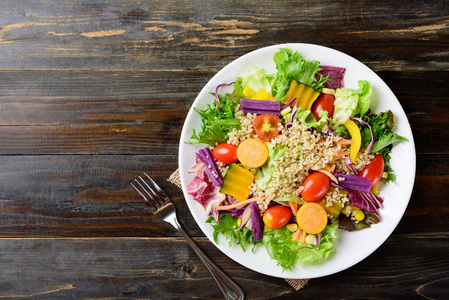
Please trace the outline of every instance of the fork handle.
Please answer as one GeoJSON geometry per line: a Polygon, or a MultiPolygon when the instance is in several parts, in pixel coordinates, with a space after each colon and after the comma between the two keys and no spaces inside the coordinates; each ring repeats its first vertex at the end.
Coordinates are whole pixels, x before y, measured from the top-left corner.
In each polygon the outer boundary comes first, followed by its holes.
{"type": "Polygon", "coordinates": [[[174,226],[178,230],[185,239],[190,246],[195,252],[206,266],[222,292],[226,300],[227,299],[244,299],[244,293],[242,289],[230,278],[206,256],[203,252],[193,241],[176,220],[174,226]]]}

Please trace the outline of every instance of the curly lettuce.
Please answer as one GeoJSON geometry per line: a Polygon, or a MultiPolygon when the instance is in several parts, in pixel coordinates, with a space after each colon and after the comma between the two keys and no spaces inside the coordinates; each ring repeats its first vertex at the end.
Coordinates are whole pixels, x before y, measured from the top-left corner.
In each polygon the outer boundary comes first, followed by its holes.
{"type": "MultiPolygon", "coordinates": [[[[387,174],[386,178],[382,177],[382,180],[386,182],[395,182],[395,177],[394,170],[389,166],[387,164],[391,158],[391,151],[393,143],[401,141],[408,141],[408,139],[392,131],[394,126],[394,115],[389,109],[388,111],[376,114],[372,114],[369,110],[365,115],[361,116],[362,120],[369,124],[373,133],[375,141],[371,149],[371,153],[375,154],[377,153],[381,155],[386,163],[384,170],[387,174]]],[[[361,132],[362,143],[362,147],[367,147],[371,140],[371,134],[368,128],[360,125],[359,127],[361,132]]]]}
{"type": "Polygon", "coordinates": [[[337,237],[337,232],[338,224],[334,223],[329,225],[323,230],[320,245],[314,249],[305,248],[301,249],[299,248],[310,245],[292,240],[292,233],[285,227],[278,229],[271,230],[269,229],[264,231],[263,242],[269,255],[273,260],[277,261],[277,265],[281,266],[285,272],[285,270],[291,270],[295,265],[304,264],[316,264],[323,260],[327,259],[332,252],[334,252],[334,247],[333,243],[337,237]]]}
{"type": "Polygon", "coordinates": [[[272,180],[274,163],[281,158],[288,149],[287,147],[280,145],[275,145],[269,142],[264,143],[268,147],[269,155],[267,161],[262,167],[257,169],[255,181],[258,186],[264,191],[269,188],[269,184],[272,180]]]}
{"type": "Polygon", "coordinates": [[[241,84],[242,88],[250,87],[253,91],[257,92],[263,89],[266,89],[268,93],[272,94],[272,86],[273,76],[271,75],[267,75],[265,69],[255,67],[248,72],[240,77],[242,80],[241,79],[241,84]]]}
{"type": "Polygon", "coordinates": [[[214,230],[213,233],[213,238],[216,244],[218,244],[218,235],[221,234],[227,238],[230,247],[236,244],[240,245],[241,249],[245,252],[248,245],[253,245],[253,252],[256,245],[260,244],[262,241],[254,242],[254,237],[253,233],[249,228],[245,226],[238,230],[237,222],[238,218],[226,213],[221,213],[219,217],[221,221],[218,223],[212,216],[207,219],[206,223],[211,223],[214,230]]]}
{"type": "Polygon", "coordinates": [[[233,101],[226,96],[219,96],[220,109],[217,102],[214,100],[212,104],[208,104],[206,109],[202,110],[195,108],[193,109],[201,116],[201,130],[197,133],[193,128],[193,133],[190,139],[197,140],[193,142],[188,142],[188,144],[195,144],[202,143],[210,145],[222,144],[228,140],[228,134],[235,128],[240,129],[240,121],[234,118],[235,107],[237,106],[237,102],[233,101]]]}
{"type": "MultiPolygon", "coordinates": [[[[309,127],[317,129],[319,131],[321,131],[324,127],[328,125],[331,120],[328,116],[328,112],[324,110],[320,111],[319,114],[320,120],[316,120],[316,119],[311,112],[311,110],[306,110],[301,107],[298,107],[294,119],[303,124],[309,127]]],[[[285,124],[286,123],[289,122],[292,113],[291,112],[283,116],[283,120],[285,124]]]]}
{"type": "Polygon", "coordinates": [[[364,114],[368,111],[371,99],[372,93],[372,88],[370,82],[363,80],[358,81],[359,89],[341,88],[336,90],[335,96],[333,122],[336,126],[340,125],[344,123],[348,120],[350,116],[354,116],[358,114],[364,114]]]}
{"type": "Polygon", "coordinates": [[[274,54],[273,59],[275,63],[277,71],[274,78],[273,89],[273,95],[276,95],[276,101],[282,102],[290,86],[290,84],[294,79],[315,89],[320,90],[328,79],[322,76],[317,74],[321,69],[319,66],[319,62],[314,60],[308,61],[296,51],[291,49],[282,48],[274,54]]]}

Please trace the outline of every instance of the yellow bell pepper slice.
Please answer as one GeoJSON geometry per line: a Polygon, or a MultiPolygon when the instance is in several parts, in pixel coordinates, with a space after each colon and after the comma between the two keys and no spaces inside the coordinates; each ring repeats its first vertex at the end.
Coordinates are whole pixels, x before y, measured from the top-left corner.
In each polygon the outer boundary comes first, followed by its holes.
{"type": "Polygon", "coordinates": [[[265,89],[263,89],[259,91],[250,98],[253,100],[270,100],[272,97],[270,93],[265,89]]]}
{"type": "Polygon", "coordinates": [[[295,80],[293,80],[290,85],[289,89],[286,94],[284,98],[283,104],[286,104],[296,97],[297,98],[291,106],[293,106],[296,104],[306,110],[310,110],[314,101],[317,99],[320,94],[320,92],[307,85],[306,85],[295,80]]]}
{"type": "Polygon", "coordinates": [[[251,172],[240,166],[235,163],[232,163],[227,171],[222,184],[220,191],[221,193],[230,195],[237,199],[240,202],[248,199],[250,192],[250,185],[254,180],[254,176],[251,172]]]}
{"type": "Polygon", "coordinates": [[[250,98],[255,95],[255,93],[253,89],[249,87],[245,87],[243,90],[243,94],[246,98],[250,98]]]}
{"type": "Polygon", "coordinates": [[[348,119],[343,125],[348,129],[349,133],[351,136],[351,140],[355,141],[351,144],[350,149],[350,157],[352,162],[355,162],[356,158],[361,146],[361,135],[360,131],[358,127],[355,123],[354,121],[348,119]]]}

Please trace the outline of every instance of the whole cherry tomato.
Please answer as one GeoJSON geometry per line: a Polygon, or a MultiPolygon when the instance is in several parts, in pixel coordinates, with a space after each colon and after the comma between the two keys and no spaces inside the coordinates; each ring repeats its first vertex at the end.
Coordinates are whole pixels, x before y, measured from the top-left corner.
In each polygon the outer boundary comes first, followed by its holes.
{"type": "Polygon", "coordinates": [[[314,103],[312,107],[312,113],[318,121],[320,119],[319,116],[319,112],[322,110],[327,111],[329,117],[332,117],[334,112],[334,104],[335,98],[333,95],[329,94],[321,94],[318,98],[314,103]]]}
{"type": "Polygon", "coordinates": [[[281,205],[276,205],[269,207],[264,213],[263,217],[263,221],[266,226],[271,229],[276,229],[280,228],[284,226],[288,223],[291,218],[292,214],[291,209],[285,206],[281,205]]]}
{"type": "Polygon", "coordinates": [[[253,125],[255,132],[260,140],[265,141],[270,141],[278,135],[279,131],[279,123],[281,123],[280,118],[273,114],[263,114],[256,117],[254,121],[253,125]]]}
{"type": "Polygon", "coordinates": [[[330,180],[328,176],[320,172],[315,172],[306,177],[302,184],[303,189],[301,193],[301,197],[305,200],[309,202],[315,202],[320,200],[328,192],[330,185],[330,180]]]}
{"type": "Polygon", "coordinates": [[[229,164],[233,162],[237,162],[238,161],[237,154],[237,149],[238,147],[234,145],[226,143],[222,143],[222,144],[217,145],[212,152],[212,155],[216,160],[229,164]]]}
{"type": "Polygon", "coordinates": [[[367,177],[370,181],[372,184],[372,186],[376,185],[380,180],[383,174],[384,168],[384,162],[383,158],[380,154],[376,154],[370,164],[364,167],[358,174],[358,176],[367,177]]]}

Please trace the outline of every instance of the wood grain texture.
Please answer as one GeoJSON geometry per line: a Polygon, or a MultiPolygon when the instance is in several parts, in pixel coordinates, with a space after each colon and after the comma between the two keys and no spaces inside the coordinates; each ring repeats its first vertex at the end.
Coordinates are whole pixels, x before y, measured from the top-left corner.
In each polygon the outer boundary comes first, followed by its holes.
{"type": "MultiPolygon", "coordinates": [[[[130,183],[144,172],[148,172],[173,199],[180,210],[180,221],[185,224],[194,223],[191,215],[186,213],[187,208],[179,189],[166,180],[177,167],[177,156],[73,156],[2,156],[3,172],[0,176],[1,180],[1,208],[3,231],[0,235],[7,236],[57,236],[155,236],[176,235],[171,227],[153,216],[137,194],[131,188],[130,183]]],[[[185,230],[190,231],[190,225],[185,230]]],[[[199,234],[197,228],[195,233],[199,234]]]]}
{"type": "MultiPolygon", "coordinates": [[[[150,296],[154,299],[186,299],[186,295],[194,295],[198,299],[221,299],[222,296],[205,267],[183,240],[179,238],[130,238],[126,239],[104,238],[76,239],[0,239],[0,245],[4,254],[0,256],[1,270],[0,288],[4,297],[24,298],[29,297],[60,298],[138,298],[150,296]],[[19,277],[22,284],[17,284],[19,277]]],[[[296,292],[281,279],[262,275],[241,267],[223,254],[214,245],[204,238],[194,238],[195,242],[244,289],[247,299],[269,299],[281,297],[282,299],[313,298],[327,298],[334,299],[338,291],[348,290],[347,296],[354,295],[358,298],[383,299],[397,299],[399,295],[408,295],[408,299],[421,297],[442,299],[449,296],[448,284],[449,268],[449,260],[444,251],[448,242],[448,236],[403,235],[391,238],[365,260],[347,270],[334,275],[311,280],[305,289],[296,292]]]]}
{"type": "Polygon", "coordinates": [[[0,65],[2,70],[42,69],[175,70],[215,70],[224,66],[227,62],[219,58],[225,57],[231,60],[262,46],[290,42],[304,42],[330,46],[356,57],[375,70],[435,70],[448,69],[448,44],[449,23],[447,1],[383,1],[381,5],[376,1],[282,1],[278,2],[260,1],[255,5],[237,2],[181,1],[174,5],[168,1],[97,1],[69,0],[57,1],[28,1],[4,0],[0,14],[0,65]]]}

